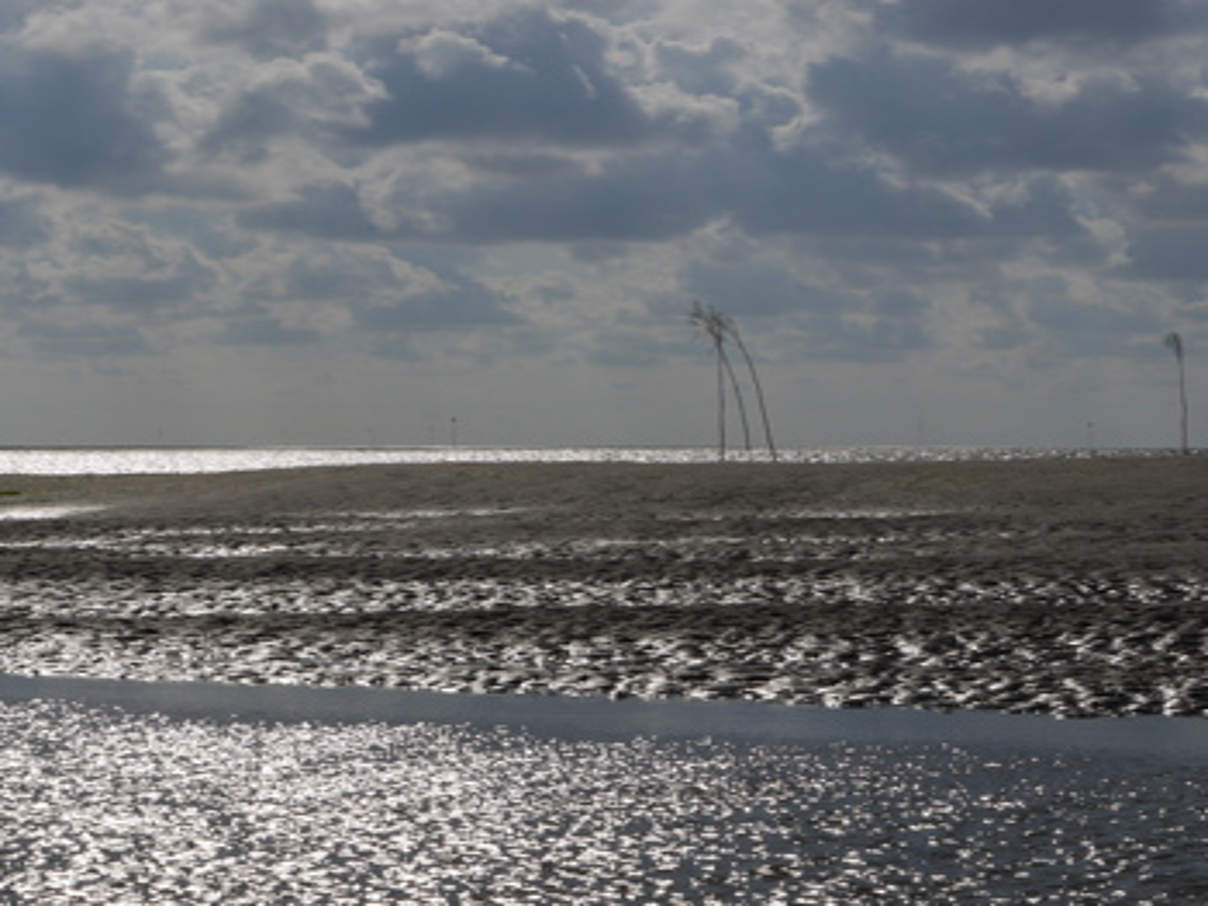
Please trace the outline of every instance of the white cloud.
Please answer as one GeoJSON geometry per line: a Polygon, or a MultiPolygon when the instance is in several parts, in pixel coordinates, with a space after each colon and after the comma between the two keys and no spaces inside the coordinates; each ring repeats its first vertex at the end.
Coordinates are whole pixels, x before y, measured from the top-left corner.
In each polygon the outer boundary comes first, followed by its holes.
{"type": "Polygon", "coordinates": [[[419,38],[405,39],[399,42],[399,51],[414,54],[417,65],[426,76],[433,79],[444,78],[454,71],[468,64],[476,64],[498,69],[502,69],[514,64],[506,57],[499,54],[470,37],[446,30],[435,29],[419,38]]]}

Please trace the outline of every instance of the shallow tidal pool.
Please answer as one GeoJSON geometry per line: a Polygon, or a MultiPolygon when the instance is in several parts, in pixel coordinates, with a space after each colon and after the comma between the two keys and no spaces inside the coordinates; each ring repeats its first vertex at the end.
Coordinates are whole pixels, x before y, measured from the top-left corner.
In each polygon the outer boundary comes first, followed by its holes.
{"type": "Polygon", "coordinates": [[[928,714],[832,712],[730,705],[590,702],[503,696],[451,696],[173,684],[100,683],[0,678],[0,903],[762,903],[1199,903],[1208,898],[1208,756],[1199,724],[1152,718],[1145,728],[1165,728],[1166,742],[1152,745],[1119,732],[1127,723],[928,714]]]}

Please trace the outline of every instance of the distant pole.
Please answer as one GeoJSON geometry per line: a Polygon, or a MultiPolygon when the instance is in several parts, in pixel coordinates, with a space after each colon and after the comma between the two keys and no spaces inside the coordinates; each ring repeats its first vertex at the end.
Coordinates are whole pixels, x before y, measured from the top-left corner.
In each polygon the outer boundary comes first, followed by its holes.
{"type": "Polygon", "coordinates": [[[1095,435],[1095,422],[1091,420],[1087,422],[1086,429],[1087,434],[1086,445],[1089,450],[1093,452],[1096,446],[1095,435]]]}
{"type": "Polygon", "coordinates": [[[450,428],[451,446],[456,447],[457,445],[457,419],[455,416],[450,418],[450,428]]]}
{"type": "Polygon", "coordinates": [[[1184,360],[1184,348],[1181,336],[1177,331],[1169,333],[1163,341],[1174,353],[1177,361],[1179,380],[1179,392],[1181,411],[1180,427],[1181,431],[1181,450],[1184,455],[1189,455],[1188,428],[1188,408],[1185,379],[1184,360]]]}
{"type": "Polygon", "coordinates": [[[721,340],[717,337],[716,344],[718,403],[718,432],[719,440],[718,453],[719,461],[725,461],[725,410],[724,377],[722,359],[721,340]]]}

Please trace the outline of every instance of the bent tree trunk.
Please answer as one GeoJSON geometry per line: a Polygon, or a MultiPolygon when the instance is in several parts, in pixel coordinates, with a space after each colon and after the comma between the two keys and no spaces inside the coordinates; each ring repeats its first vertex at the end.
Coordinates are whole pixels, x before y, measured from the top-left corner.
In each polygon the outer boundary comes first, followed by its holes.
{"type": "Polygon", "coordinates": [[[744,436],[745,449],[749,453],[751,449],[751,440],[749,424],[740,386],[728,355],[724,352],[724,347],[719,347],[719,352],[733,390],[739,414],[744,436]]]}
{"type": "Polygon", "coordinates": [[[743,355],[749,370],[755,390],[765,431],[766,440],[773,463],[777,461],[778,457],[774,442],[762,387],[753,360],[743,342],[735,324],[730,321],[728,331],[743,355]]]}

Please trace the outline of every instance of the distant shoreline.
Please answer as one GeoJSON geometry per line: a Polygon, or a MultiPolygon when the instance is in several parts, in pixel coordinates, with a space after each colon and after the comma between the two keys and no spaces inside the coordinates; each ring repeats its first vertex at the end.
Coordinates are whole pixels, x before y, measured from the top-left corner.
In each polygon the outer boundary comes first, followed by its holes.
{"type": "MultiPolygon", "coordinates": [[[[82,475],[87,474],[192,474],[331,466],[457,463],[587,463],[706,464],[719,462],[716,446],[483,446],[463,444],[457,445],[342,446],[274,445],[250,446],[0,446],[0,474],[82,475]]],[[[1166,448],[1062,448],[967,446],[842,445],[783,448],[776,455],[781,464],[850,464],[870,462],[920,462],[1001,461],[1044,459],[1166,458],[1179,452],[1166,448]]],[[[728,465],[773,461],[767,449],[730,449],[725,453],[728,465]]]]}

